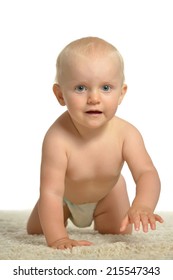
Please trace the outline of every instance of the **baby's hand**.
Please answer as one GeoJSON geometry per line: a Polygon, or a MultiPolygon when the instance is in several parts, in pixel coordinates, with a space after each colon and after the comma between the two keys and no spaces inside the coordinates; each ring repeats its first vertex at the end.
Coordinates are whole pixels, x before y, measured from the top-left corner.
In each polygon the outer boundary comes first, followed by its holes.
{"type": "Polygon", "coordinates": [[[140,206],[138,207],[136,206],[132,206],[129,210],[127,214],[123,220],[121,224],[120,231],[122,232],[126,229],[129,224],[134,224],[134,227],[137,232],[140,228],[140,224],[142,224],[143,230],[144,232],[148,232],[148,224],[150,224],[150,228],[153,230],[157,229],[156,228],[156,222],[158,222],[162,223],[163,221],[163,219],[158,215],[153,213],[153,212],[150,208],[143,206],[144,207],[140,206]]]}
{"type": "Polygon", "coordinates": [[[56,249],[62,249],[60,250],[68,249],[72,249],[73,247],[80,246],[88,246],[93,245],[93,243],[85,240],[81,240],[77,241],[77,240],[70,239],[67,237],[65,238],[64,238],[57,240],[50,245],[49,246],[56,249]]]}

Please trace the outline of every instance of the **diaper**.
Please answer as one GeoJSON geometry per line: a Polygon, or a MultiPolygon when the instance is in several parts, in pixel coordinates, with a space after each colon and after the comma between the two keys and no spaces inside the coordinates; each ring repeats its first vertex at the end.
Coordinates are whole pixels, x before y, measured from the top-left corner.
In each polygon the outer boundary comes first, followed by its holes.
{"type": "Polygon", "coordinates": [[[93,217],[94,211],[97,205],[97,203],[92,203],[78,204],[78,205],[71,202],[65,198],[64,199],[64,204],[66,204],[71,214],[72,215],[68,218],[74,223],[72,224],[76,225],[76,226],[81,228],[90,226],[93,220],[93,217]]]}

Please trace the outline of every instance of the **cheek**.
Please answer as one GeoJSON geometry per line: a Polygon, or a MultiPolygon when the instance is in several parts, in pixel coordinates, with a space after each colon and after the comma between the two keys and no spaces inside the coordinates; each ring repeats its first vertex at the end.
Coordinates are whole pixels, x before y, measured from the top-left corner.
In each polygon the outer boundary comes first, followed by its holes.
{"type": "Polygon", "coordinates": [[[66,98],[65,103],[66,101],[66,106],[67,106],[69,110],[77,110],[81,109],[82,106],[83,108],[83,101],[81,97],[77,96],[72,96],[74,97],[66,98]]]}
{"type": "Polygon", "coordinates": [[[105,106],[111,110],[111,111],[116,109],[118,106],[118,99],[115,95],[115,97],[111,97],[110,99],[106,99],[104,100],[105,106]]]}

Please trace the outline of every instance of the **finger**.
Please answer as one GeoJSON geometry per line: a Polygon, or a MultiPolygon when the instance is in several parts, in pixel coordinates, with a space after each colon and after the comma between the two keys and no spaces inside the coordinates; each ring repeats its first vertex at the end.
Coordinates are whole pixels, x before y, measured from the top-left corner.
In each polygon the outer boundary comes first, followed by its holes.
{"type": "Polygon", "coordinates": [[[120,232],[126,231],[125,230],[129,224],[129,219],[128,215],[126,215],[121,224],[120,228],[120,232]]]}
{"type": "Polygon", "coordinates": [[[65,250],[66,249],[71,249],[76,246],[78,246],[78,242],[74,240],[71,240],[67,241],[63,243],[57,245],[57,249],[65,250]]]}
{"type": "Polygon", "coordinates": [[[89,241],[83,240],[79,240],[78,242],[77,240],[78,246],[90,246],[94,244],[95,243],[93,243],[89,241]]]}
{"type": "Polygon", "coordinates": [[[150,226],[152,230],[155,230],[156,228],[156,223],[157,221],[161,223],[163,223],[163,220],[159,215],[155,214],[154,215],[150,217],[150,226]]]}
{"type": "Polygon", "coordinates": [[[141,214],[141,221],[143,229],[144,232],[148,232],[148,227],[149,219],[148,218],[145,214],[141,214]]]}
{"type": "Polygon", "coordinates": [[[65,249],[70,249],[71,251],[73,247],[78,245],[66,244],[65,247],[65,249]]]}
{"type": "Polygon", "coordinates": [[[140,230],[140,216],[137,214],[131,218],[131,223],[135,224],[134,225],[135,230],[138,231],[140,230]]]}
{"type": "Polygon", "coordinates": [[[161,216],[160,216],[156,214],[153,216],[155,216],[155,220],[161,223],[165,222],[164,221],[161,216]]]}
{"type": "Polygon", "coordinates": [[[64,250],[66,249],[66,247],[63,243],[62,245],[57,246],[57,249],[64,250]]]}
{"type": "Polygon", "coordinates": [[[149,216],[149,222],[151,230],[155,230],[156,228],[156,221],[154,215],[150,215],[152,216],[149,216]]]}

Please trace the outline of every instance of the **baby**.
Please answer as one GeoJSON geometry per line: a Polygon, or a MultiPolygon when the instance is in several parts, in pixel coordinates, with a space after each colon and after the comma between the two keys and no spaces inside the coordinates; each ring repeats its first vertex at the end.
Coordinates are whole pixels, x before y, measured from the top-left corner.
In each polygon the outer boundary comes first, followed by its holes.
{"type": "Polygon", "coordinates": [[[47,132],[43,142],[40,185],[40,197],[31,214],[27,226],[28,234],[44,234],[47,242],[48,246],[59,249],[71,248],[75,246],[84,246],[91,245],[91,241],[81,240],[74,240],[69,237],[66,227],[68,218],[78,227],[88,227],[94,220],[94,229],[103,234],[131,234],[133,225],[137,232],[142,224],[143,231],[147,233],[149,226],[153,231],[156,227],[156,222],[163,222],[162,218],[154,212],[160,193],[160,180],[156,169],[146,149],[140,132],[130,123],[114,115],[126,94],[127,88],[124,78],[124,66],[122,57],[116,48],[109,43],[97,37],[88,37],[74,41],[65,47],[59,55],[57,61],[57,68],[56,81],[53,87],[53,91],[60,105],[67,107],[67,111],[60,116],[52,125],[47,132]],[[136,185],[136,195],[130,206],[125,181],[121,173],[124,162],[127,162],[136,185]]]}

